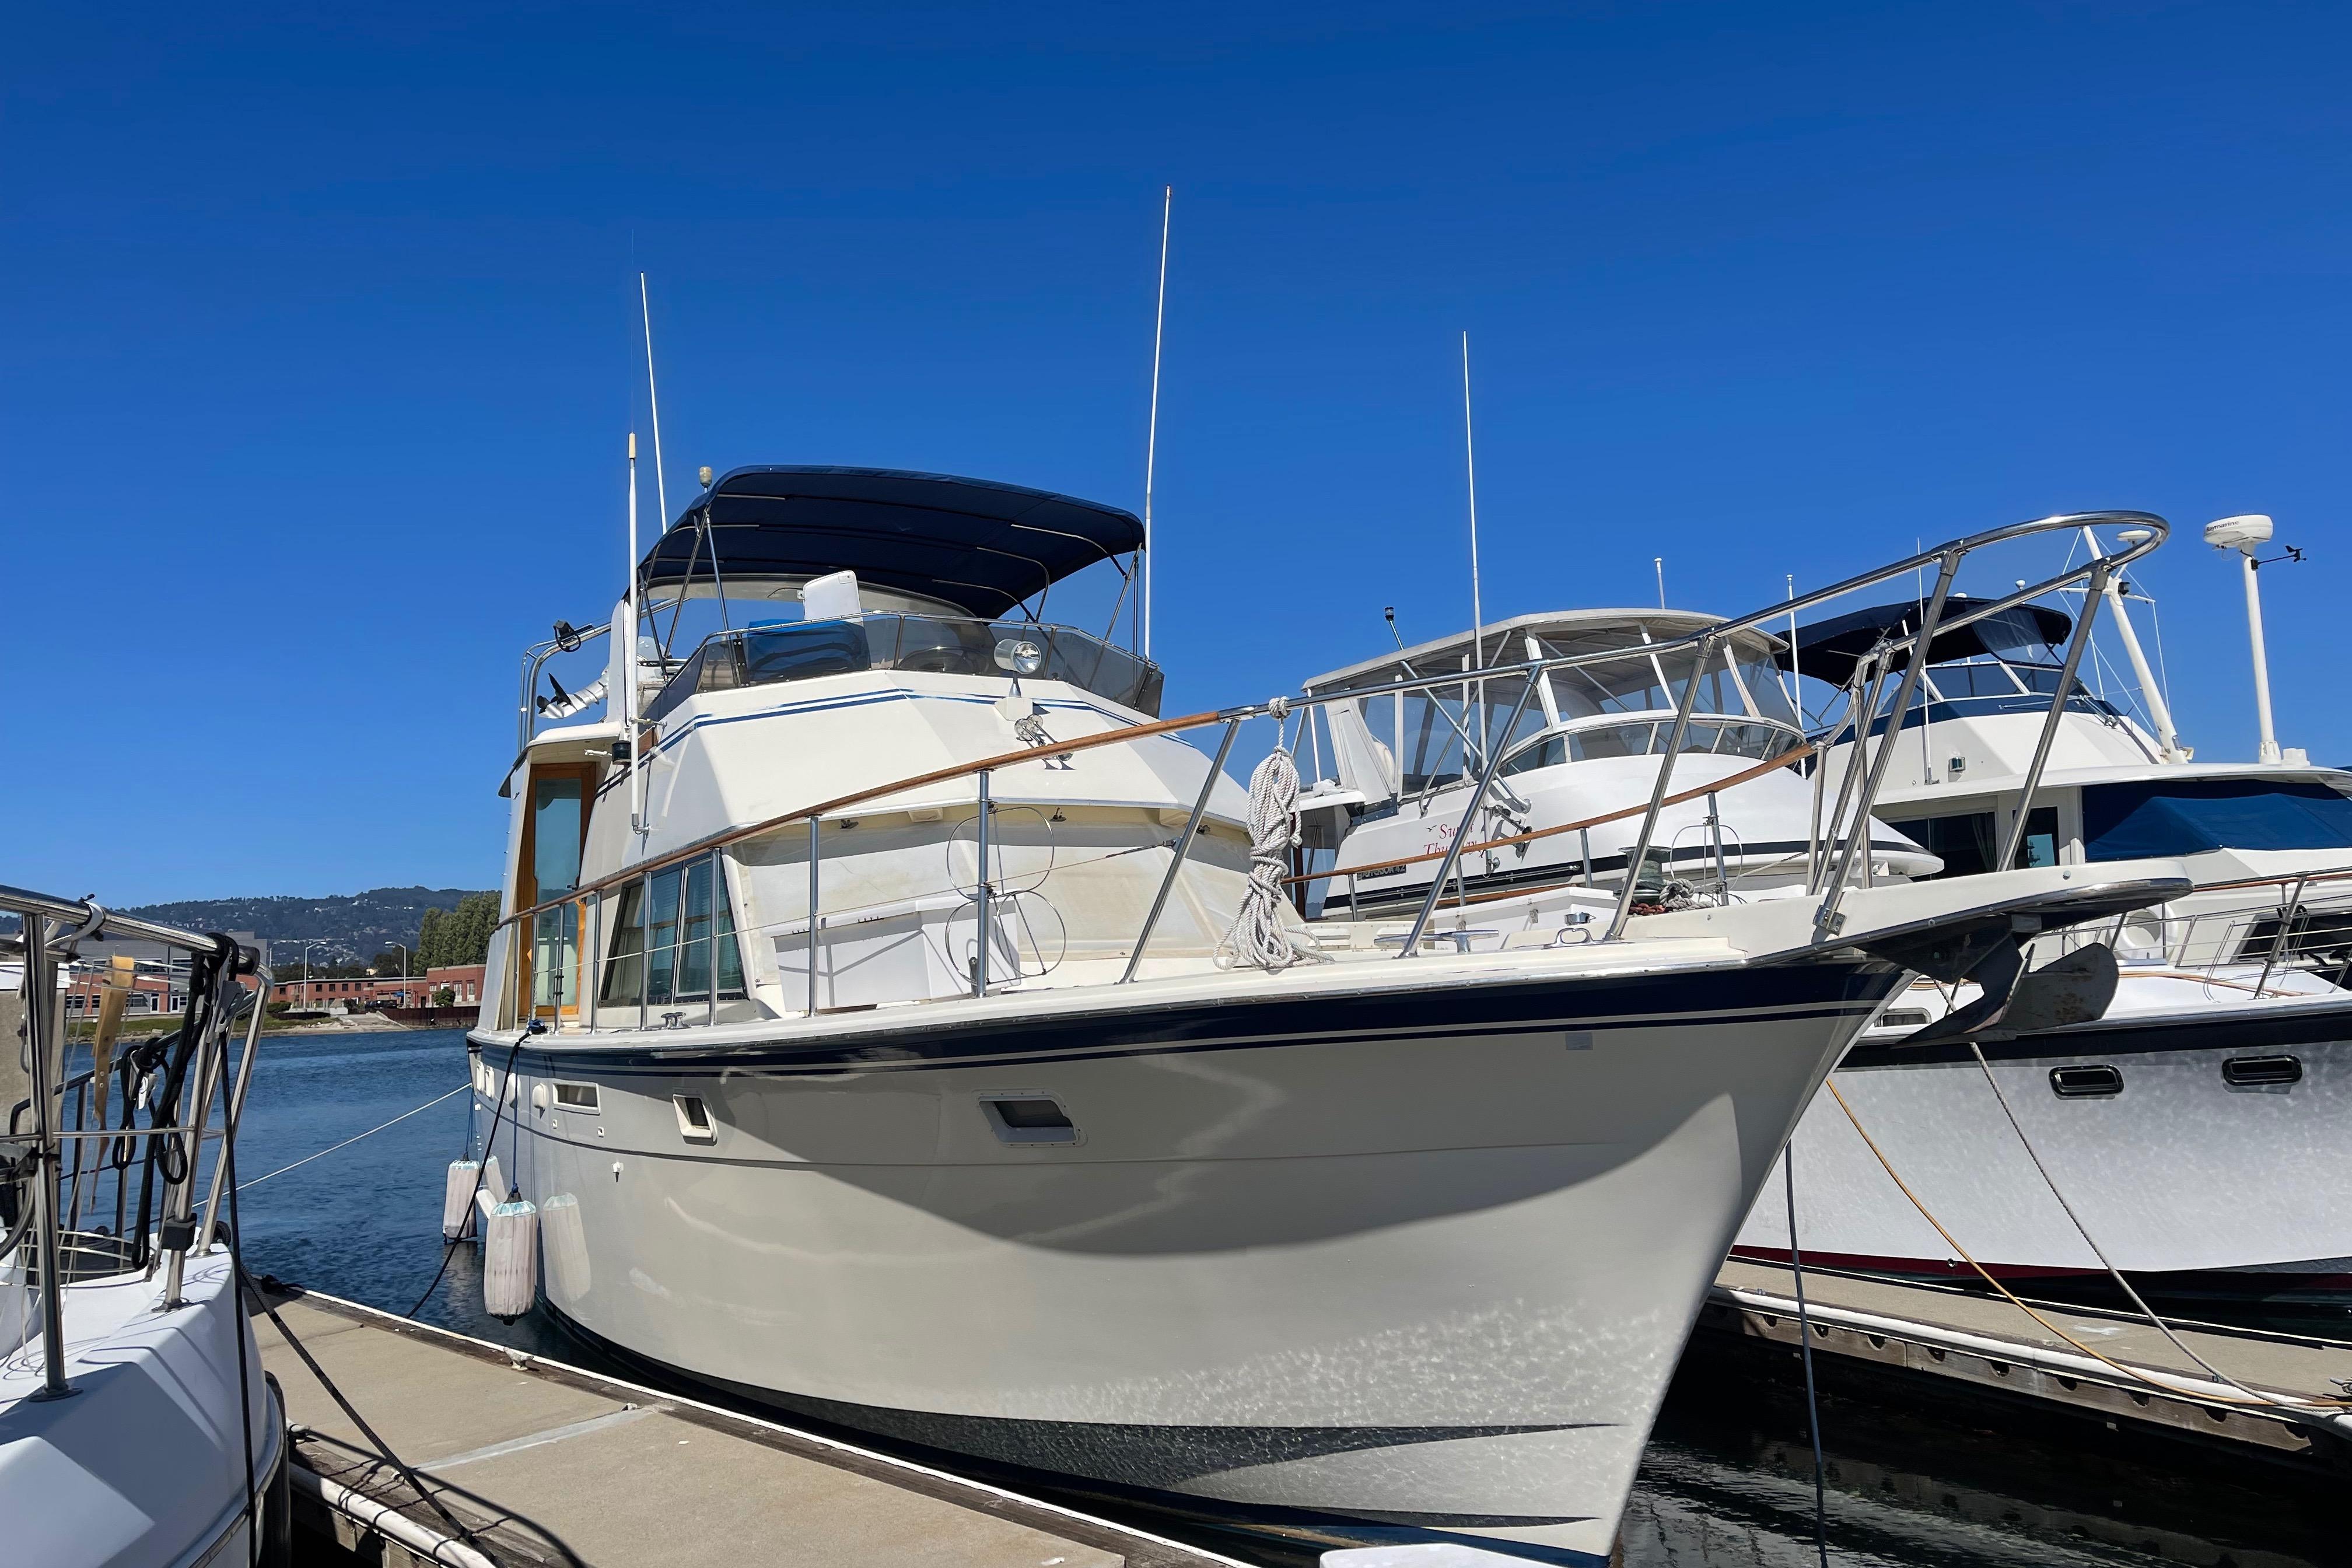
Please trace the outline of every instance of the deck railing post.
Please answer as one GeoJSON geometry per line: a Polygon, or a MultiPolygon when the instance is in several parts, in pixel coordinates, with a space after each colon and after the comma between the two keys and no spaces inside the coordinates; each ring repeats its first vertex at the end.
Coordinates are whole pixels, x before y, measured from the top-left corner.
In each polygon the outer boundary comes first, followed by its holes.
{"type": "MultiPolygon", "coordinates": [[[[1448,877],[1455,868],[1476,816],[1500,770],[1509,737],[1536,688],[1532,675],[1523,680],[1520,696],[1501,731],[1506,743],[1493,746],[1474,791],[1431,883],[1431,887],[1398,955],[1400,959],[1413,956],[1444,890],[1448,877]]],[[[1466,872],[1462,893],[1466,904],[1466,872]]]]}
{"type": "Polygon", "coordinates": [[[983,769],[978,773],[978,812],[976,832],[978,868],[976,890],[978,902],[977,938],[972,976],[972,995],[984,998],[989,985],[989,952],[993,892],[990,878],[992,795],[991,771],[983,769]]]}
{"type": "Polygon", "coordinates": [[[62,1259],[58,1194],[60,1162],[57,1106],[52,1087],[60,1055],[56,1033],[58,996],[54,959],[48,951],[49,921],[45,916],[26,910],[21,916],[26,992],[26,1028],[36,1141],[32,1201],[36,1204],[44,1377],[38,1398],[60,1398],[75,1392],[64,1373],[67,1366],[62,1313],[62,1259]]]}
{"type": "Polygon", "coordinates": [[[2110,571],[2104,557],[2092,567],[2083,605],[2052,702],[2037,741],[2035,752],[2024,779],[2016,813],[1997,869],[2010,869],[2023,842],[2032,805],[2084,654],[2086,650],[2110,571]]]}
{"type": "Polygon", "coordinates": [[[2282,911],[2280,927],[2254,990],[2257,1000],[2263,994],[2272,973],[2291,942],[2294,924],[2308,877],[2297,877],[2289,900],[2282,911]]]}
{"type": "Polygon", "coordinates": [[[1664,749],[1652,796],[1634,847],[1626,859],[1623,886],[1603,942],[1617,940],[1629,920],[1640,872],[1645,864],[1668,790],[1673,771],[1696,699],[1704,668],[1717,645],[1717,637],[1711,634],[1701,640],[1664,749]]]}
{"type": "MultiPolygon", "coordinates": [[[[1830,878],[1815,917],[1813,939],[1817,943],[1834,934],[1841,921],[1837,911],[1857,854],[1869,856],[1871,814],[1896,751],[1901,726],[1924,678],[1924,673],[1963,552],[1954,549],[1941,558],[1937,581],[1924,612],[1919,630],[1912,644],[1903,682],[1888,717],[1886,733],[1872,753],[1871,773],[1855,804],[1853,818],[1835,873],[1830,878]]],[[[1858,743],[1874,715],[1866,717],[1857,734],[1858,743]]]]}
{"type": "MultiPolygon", "coordinates": [[[[257,984],[235,1081],[225,1110],[224,1141],[236,1137],[257,1054],[257,1037],[265,1010],[264,1002],[271,981],[268,971],[257,970],[257,984]]],[[[215,1217],[222,1193],[227,1162],[225,1156],[215,1161],[200,1228],[198,1251],[211,1252],[215,1217]]]]}
{"type": "Polygon", "coordinates": [[[820,871],[821,855],[821,818],[814,815],[809,818],[807,925],[806,930],[806,1000],[808,1016],[813,1018],[818,1011],[819,935],[818,927],[821,893],[820,871]]]}
{"type": "Polygon", "coordinates": [[[164,1210],[166,1234],[174,1222],[190,1232],[187,1242],[164,1248],[165,1281],[163,1296],[166,1309],[181,1306],[186,1253],[192,1248],[202,1250],[194,1233],[196,1178],[211,1104],[225,1074],[228,1033],[233,1022],[236,960],[233,948],[228,955],[215,955],[204,1018],[204,1033],[197,1042],[194,1099],[180,1112],[185,1141],[183,1177],[168,1186],[164,1210]]]}
{"type": "Polygon", "coordinates": [[[1238,717],[1227,721],[1220,743],[1207,772],[1179,842],[1174,847],[1171,858],[1118,984],[1133,981],[1155,928],[1184,864],[1242,721],[1238,717]]]}
{"type": "MultiPolygon", "coordinates": [[[[1871,752],[1870,731],[1887,670],[1889,646],[1884,639],[1858,662],[1848,687],[1848,710],[1854,737],[1841,773],[1839,790],[1823,831],[1817,813],[1822,791],[1816,789],[1816,838],[1819,844],[1817,863],[1809,868],[1808,893],[1820,892],[1825,885],[1831,862],[1837,856],[1841,829],[1856,781],[1862,776],[1871,752]]],[[[1825,748],[1820,766],[1826,768],[1827,752],[1825,748]]]]}

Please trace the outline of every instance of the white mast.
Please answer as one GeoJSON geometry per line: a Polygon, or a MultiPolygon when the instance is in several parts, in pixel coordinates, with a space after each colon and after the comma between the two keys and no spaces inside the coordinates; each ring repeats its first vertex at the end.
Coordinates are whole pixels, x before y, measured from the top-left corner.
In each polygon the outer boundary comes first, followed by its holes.
{"type": "Polygon", "coordinates": [[[1474,630],[1474,668],[1484,668],[1483,617],[1475,501],[1475,451],[1473,439],[1469,353],[1465,330],[1461,336],[1465,422],[1465,466],[1467,479],[1470,548],[1472,573],[1474,630]]]}
{"type": "Polygon", "coordinates": [[[1163,227],[1155,324],[1154,349],[1147,447],[1147,468],[1143,513],[1144,555],[1140,600],[1142,610],[1142,654],[1147,659],[1150,657],[1152,616],[1152,581],[1155,574],[1152,548],[1153,491],[1155,474],[1157,412],[1160,390],[1170,228],[1172,213],[1172,184],[1163,188],[1163,227]]]}
{"type": "Polygon", "coordinates": [[[644,323],[644,336],[647,366],[649,403],[655,454],[657,500],[660,525],[666,531],[671,521],[667,506],[666,486],[650,324],[649,305],[646,272],[640,271],[641,309],[644,323]]]}
{"type": "Polygon", "coordinates": [[[2273,537],[2273,519],[2263,514],[2246,514],[2219,520],[2207,525],[2203,534],[2208,543],[2221,549],[2234,549],[2241,552],[2253,669],[2259,736],[2259,761],[2278,763],[2283,756],[2275,738],[2254,551],[2273,537]]]}
{"type": "Polygon", "coordinates": [[[628,437],[628,537],[625,636],[623,652],[622,734],[630,768],[631,827],[644,833],[645,799],[643,765],[637,752],[638,710],[636,687],[640,613],[638,595],[638,515],[635,434],[633,430],[628,437]]]}

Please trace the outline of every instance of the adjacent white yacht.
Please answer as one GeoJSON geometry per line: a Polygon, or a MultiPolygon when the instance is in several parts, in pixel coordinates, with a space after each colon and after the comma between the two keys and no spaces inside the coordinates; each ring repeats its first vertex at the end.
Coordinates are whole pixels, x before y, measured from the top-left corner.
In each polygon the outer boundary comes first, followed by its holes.
{"type": "MultiPolygon", "coordinates": [[[[1442,1541],[1550,1562],[1603,1563],[1665,1382],[1735,1228],[1822,1075],[1916,967],[1961,980],[2032,926],[2110,919],[2182,888],[2170,863],[1998,872],[1974,884],[1908,883],[1646,914],[1589,887],[1500,934],[1445,910],[1302,921],[1281,893],[1294,823],[1276,748],[1244,795],[1222,771],[1244,724],[1269,739],[1318,694],[1162,721],[1160,670],[1136,653],[1044,616],[1048,589],[1086,567],[1128,572],[1143,533],[1127,511],[1002,483],[856,468],[756,468],[719,477],[633,566],[609,626],[608,719],[535,724],[541,665],[595,637],[566,625],[528,657],[506,878],[482,1027],[470,1035],[481,1167],[538,1215],[545,1305],[615,1351],[719,1391],[1062,1486],[1119,1494],[1309,1543],[1442,1541]],[[653,629],[689,610],[718,623],[697,641],[653,629]]],[[[1713,672],[1720,646],[1760,671],[1756,618],[1657,639],[1657,658],[1713,672]]],[[[1524,710],[1529,676],[1622,661],[1617,647],[1516,671],[1524,710]]],[[[1636,825],[1632,861],[1674,836],[1655,805],[1636,825]]],[[[1454,846],[1498,778],[1489,765],[1459,805],[1454,846]]],[[[1672,796],[1674,745],[1635,769],[1672,796]]]]}
{"type": "Polygon", "coordinates": [[[0,1102],[14,1102],[0,1141],[0,1561],[54,1568],[183,1568],[291,1561],[285,1415],[242,1310],[232,1237],[214,1218],[222,1203],[225,1162],[200,1156],[224,1131],[208,1115],[217,1100],[230,1138],[250,1079],[260,1006],[238,978],[253,972],[253,953],[230,942],[114,914],[94,903],[0,886],[0,910],[20,918],[16,937],[2,939],[0,1016],[0,1102]],[[111,938],[165,943],[191,955],[191,1003],[181,1030],[114,1051],[119,999],[100,1015],[89,1068],[68,1073],[59,966],[111,938]],[[246,1013],[243,1049],[231,1053],[238,1009],[246,1013]]]}
{"type": "MultiPolygon", "coordinates": [[[[1979,1041],[1986,1066],[1965,1043],[1910,1038],[1975,997],[1972,989],[1919,982],[1895,999],[1832,1078],[1852,1113],[1826,1092],[1808,1112],[1795,1142],[1799,1243],[1809,1260],[1903,1274],[1976,1278],[1887,1173],[1888,1163],[1964,1248],[1998,1274],[2051,1279],[2124,1269],[2144,1291],[2221,1300],[2343,1302],[2352,1292],[2352,1171],[2340,1157],[2352,1114],[2352,775],[2266,743],[2274,759],[2246,763],[2196,761],[2177,736],[2116,578],[2111,591],[2084,600],[2136,675],[2099,694],[2069,679],[2070,614],[2045,605],[2011,606],[1937,636],[1913,703],[1895,712],[1886,641],[1918,630],[1918,602],[1875,606],[1805,626],[1780,663],[1845,692],[1844,714],[1821,733],[1829,789],[1859,762],[1853,713],[1871,713],[1869,758],[1889,758],[1878,816],[1943,860],[1940,879],[1984,876],[2007,864],[2095,868],[2154,855],[2180,858],[2197,889],[2095,934],[2121,960],[2116,994],[2103,1019],[1979,1041]],[[1998,1077],[2008,1110],[1985,1081],[1998,1077]]],[[[1759,1202],[1739,1236],[1743,1254],[1780,1258],[1789,1251],[1788,1213],[1777,1192],[1759,1202]]],[[[1947,619],[1980,606],[1955,597],[1947,619]]]]}

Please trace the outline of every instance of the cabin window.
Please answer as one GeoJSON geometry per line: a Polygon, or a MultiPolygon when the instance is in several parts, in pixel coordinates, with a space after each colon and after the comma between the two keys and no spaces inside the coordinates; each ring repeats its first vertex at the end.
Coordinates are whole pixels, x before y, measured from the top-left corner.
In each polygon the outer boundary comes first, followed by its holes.
{"type": "Polygon", "coordinates": [[[2219,848],[2248,850],[2303,850],[2352,848],[2352,800],[2324,783],[2233,779],[2158,780],[2084,786],[2083,793],[2084,854],[2093,862],[2194,854],[2219,848]]]}
{"type": "Polygon", "coordinates": [[[1944,861],[1944,868],[1936,877],[1972,876],[1992,870],[1999,854],[1994,814],[1985,812],[1888,822],[1892,826],[1944,861]]]}
{"type": "Polygon", "coordinates": [[[600,1107],[599,1089],[595,1084],[558,1081],[553,1086],[555,1101],[561,1108],[594,1113],[600,1107]]]}
{"type": "Polygon", "coordinates": [[[2058,825],[2055,806],[2040,806],[2028,813],[2025,829],[2013,861],[2013,868],[2033,868],[2055,866],[2058,862],[2058,825]]]}
{"type": "Polygon", "coordinates": [[[719,859],[706,856],[680,866],[669,867],[626,884],[621,893],[601,1001],[604,1005],[656,1007],[676,1004],[742,999],[746,993],[739,944],[719,859]]]}
{"type": "MultiPolygon", "coordinates": [[[[535,777],[531,784],[531,900],[537,903],[563,896],[577,886],[581,866],[583,780],[576,774],[535,777]]],[[[579,934],[577,904],[568,901],[532,916],[530,991],[534,1011],[572,1008],[578,1005],[579,934]]]]}

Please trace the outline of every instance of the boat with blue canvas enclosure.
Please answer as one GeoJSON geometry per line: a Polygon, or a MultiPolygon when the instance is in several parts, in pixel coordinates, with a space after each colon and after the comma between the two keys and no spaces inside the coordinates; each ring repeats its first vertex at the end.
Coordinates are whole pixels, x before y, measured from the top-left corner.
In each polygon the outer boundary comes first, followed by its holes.
{"type": "MultiPolygon", "coordinates": [[[[2352,1131],[2352,777],[2263,738],[2267,761],[2208,762],[2181,743],[2119,580],[2067,607],[2044,602],[1990,613],[1931,641],[1915,701],[1897,709],[1893,689],[1905,660],[1884,650],[1921,624],[1916,600],[1879,605],[1803,626],[1780,662],[1836,697],[1820,738],[1828,788],[1883,753],[1888,765],[1879,816],[1942,860],[1938,879],[1997,874],[2006,865],[2099,868],[2160,855],[2181,860],[2195,889],[2113,924],[2042,943],[2044,963],[2095,937],[2119,960],[2115,994],[2102,1019],[1979,1041],[1980,1052],[1905,1042],[1975,998],[1971,988],[1917,984],[1894,1000],[1832,1078],[1847,1107],[1824,1095],[1808,1113],[1794,1143],[1804,1181],[1797,1220],[1805,1254],[1828,1263],[1929,1278],[1974,1278],[1974,1271],[1893,1179],[1882,1153],[1947,1231],[1997,1274],[2104,1285],[2110,1263],[2147,1291],[2229,1307],[2338,1307],[2352,1295],[2352,1179],[2332,1153],[2352,1131]],[[2078,619],[2101,625],[2132,676],[2092,689],[2068,652],[2088,634],[2078,619]],[[1867,752],[1856,745],[1855,713],[1869,713],[1867,752]]],[[[1786,1256],[1790,1226],[1780,1205],[1761,1203],[1741,1230],[1740,1248],[1760,1258],[1786,1256]]]]}

